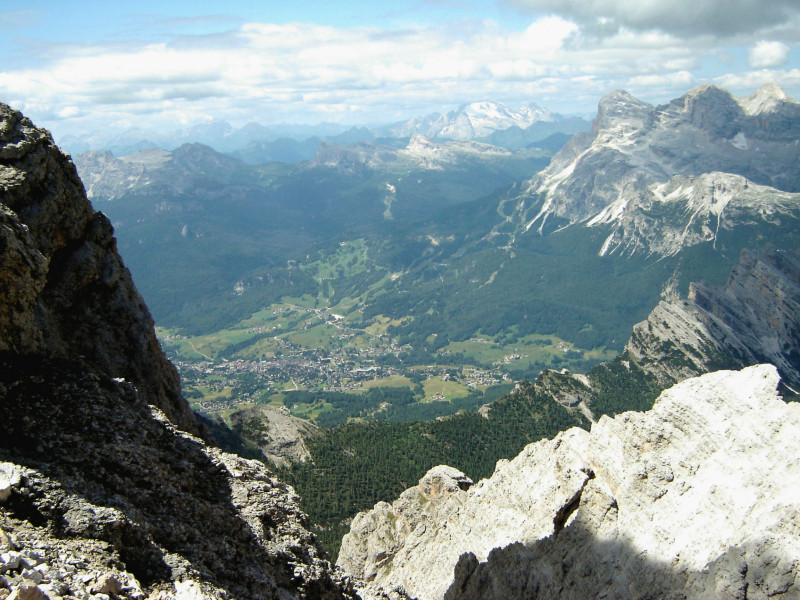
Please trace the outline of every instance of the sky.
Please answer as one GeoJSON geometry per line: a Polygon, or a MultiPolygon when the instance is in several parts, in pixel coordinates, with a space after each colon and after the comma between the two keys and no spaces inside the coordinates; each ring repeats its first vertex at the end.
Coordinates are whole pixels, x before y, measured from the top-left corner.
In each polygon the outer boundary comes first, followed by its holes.
{"type": "Polygon", "coordinates": [[[263,124],[336,122],[349,125],[389,123],[434,112],[446,112],[471,101],[494,100],[515,109],[531,103],[567,115],[592,116],[602,95],[623,88],[642,100],[656,104],[666,102],[703,83],[721,86],[738,96],[750,94],[767,82],[776,82],[792,97],[800,100],[800,0],[419,0],[275,1],[137,0],[133,2],[38,0],[16,3],[0,0],[0,99],[60,137],[134,128],[169,130],[220,118],[238,127],[252,121],[263,124]]]}

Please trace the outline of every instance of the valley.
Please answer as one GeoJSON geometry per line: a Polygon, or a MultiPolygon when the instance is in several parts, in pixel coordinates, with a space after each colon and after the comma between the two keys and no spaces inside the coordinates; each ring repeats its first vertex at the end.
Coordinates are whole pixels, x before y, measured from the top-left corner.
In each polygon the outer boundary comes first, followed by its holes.
{"type": "MultiPolygon", "coordinates": [[[[231,327],[208,335],[186,336],[161,327],[156,329],[163,347],[181,374],[184,394],[196,409],[208,414],[227,416],[231,411],[262,403],[283,406],[288,391],[363,393],[375,388],[400,388],[411,392],[419,412],[405,411],[403,420],[414,420],[453,413],[462,408],[485,402],[484,393],[490,388],[523,378],[533,379],[542,369],[555,367],[578,371],[615,355],[613,351],[598,349],[583,350],[553,336],[531,334],[505,346],[495,338],[477,336],[465,341],[449,343],[431,357],[436,362],[413,364],[413,346],[399,343],[387,331],[391,321],[385,317],[375,317],[366,326],[359,315],[344,317],[334,311],[342,307],[324,308],[314,307],[315,300],[307,296],[290,302],[272,305],[231,327]]],[[[291,409],[293,414],[330,426],[335,408],[321,397],[310,403],[298,403],[291,409]]],[[[379,410],[371,416],[377,418],[392,418],[379,410]]]]}
{"type": "Polygon", "coordinates": [[[528,444],[572,427],[588,428],[602,416],[649,409],[660,392],[673,383],[713,370],[773,362],[787,382],[780,391],[791,399],[797,374],[797,252],[800,248],[800,196],[792,176],[797,146],[781,124],[800,120],[798,105],[768,86],[743,99],[704,85],[663,106],[653,106],[620,92],[603,97],[592,130],[575,135],[562,147],[502,148],[472,141],[445,141],[421,137],[345,144],[320,143],[314,158],[294,165],[250,164],[195,143],[167,152],[140,152],[124,157],[90,154],[76,161],[92,198],[110,217],[131,270],[155,315],[159,342],[181,373],[183,393],[217,440],[229,451],[267,461],[299,492],[321,542],[333,557],[355,514],[401,493],[437,464],[453,465],[474,480],[490,476],[498,460],[512,458],[528,444]],[[704,118],[721,109],[728,124],[704,118]],[[754,168],[767,155],[769,165],[754,168]]]}
{"type": "Polygon", "coordinates": [[[0,493],[0,600],[678,600],[800,600],[800,64],[800,0],[689,3],[549,0],[310,3],[79,2],[34,2],[0,9],[0,493]]]}

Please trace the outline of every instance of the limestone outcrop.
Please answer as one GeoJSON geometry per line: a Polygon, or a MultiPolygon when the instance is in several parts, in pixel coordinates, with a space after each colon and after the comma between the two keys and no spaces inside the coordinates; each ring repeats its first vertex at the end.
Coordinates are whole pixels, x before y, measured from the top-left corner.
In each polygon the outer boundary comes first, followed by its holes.
{"type": "Polygon", "coordinates": [[[720,368],[736,368],[766,361],[777,366],[784,381],[794,389],[800,389],[800,252],[771,249],[759,254],[744,251],[724,287],[716,287],[703,283],[691,283],[688,299],[664,300],[652,311],[647,320],[636,325],[626,348],[636,363],[665,385],[720,368]]]}
{"type": "Polygon", "coordinates": [[[738,371],[721,371],[684,381],[661,394],[651,411],[601,418],[589,432],[572,428],[553,439],[532,444],[511,461],[500,461],[492,477],[463,490],[454,489],[439,503],[418,502],[412,531],[402,531],[409,497],[420,492],[414,487],[391,505],[382,503],[355,518],[338,560],[354,573],[372,579],[372,587],[401,588],[410,596],[422,599],[445,598],[735,598],[800,597],[800,461],[800,404],[784,402],[776,390],[780,376],[772,365],[758,365],[738,371]]]}
{"type": "Polygon", "coordinates": [[[218,451],[195,434],[205,434],[181,395],[178,375],[160,349],[149,313],[120,258],[108,219],[91,208],[71,160],[56,148],[50,135],[4,104],[0,106],[0,600],[117,599],[144,600],[250,598],[355,598],[350,581],[324,558],[292,488],[279,481],[263,464],[218,451]]]}
{"type": "Polygon", "coordinates": [[[295,462],[303,462],[311,458],[306,441],[319,433],[319,427],[307,420],[292,416],[286,409],[280,410],[268,405],[261,405],[255,407],[234,412],[230,417],[232,429],[246,440],[258,447],[265,458],[277,467],[286,467],[295,462]]]}

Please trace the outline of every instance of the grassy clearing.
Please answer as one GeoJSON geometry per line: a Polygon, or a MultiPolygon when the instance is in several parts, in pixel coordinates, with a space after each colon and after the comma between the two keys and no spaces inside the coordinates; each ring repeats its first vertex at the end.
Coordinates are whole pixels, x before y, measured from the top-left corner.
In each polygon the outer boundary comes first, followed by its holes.
{"type": "Polygon", "coordinates": [[[380,379],[370,380],[362,382],[360,390],[355,391],[355,393],[362,392],[373,388],[384,387],[390,387],[397,388],[404,387],[413,388],[414,384],[408,377],[397,375],[380,379]]]}
{"type": "Polygon", "coordinates": [[[451,401],[456,398],[468,396],[471,390],[468,386],[436,376],[428,378],[423,382],[423,386],[425,397],[423,401],[427,402],[436,401],[451,401]]]}

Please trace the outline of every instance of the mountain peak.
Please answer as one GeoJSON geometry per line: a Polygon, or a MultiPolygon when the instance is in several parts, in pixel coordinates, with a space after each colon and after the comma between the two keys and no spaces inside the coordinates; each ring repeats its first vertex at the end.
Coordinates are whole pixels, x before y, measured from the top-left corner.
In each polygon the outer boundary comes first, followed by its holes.
{"type": "Polygon", "coordinates": [[[603,97],[600,101],[598,107],[598,114],[595,121],[593,129],[597,130],[608,127],[620,119],[634,118],[639,120],[644,119],[652,112],[653,106],[645,102],[638,99],[628,92],[620,89],[612,92],[603,97]]]}
{"type": "Polygon", "coordinates": [[[720,211],[724,205],[747,211],[766,203],[785,214],[796,213],[796,193],[800,191],[800,180],[793,166],[797,136],[800,131],[800,104],[790,101],[776,85],[765,86],[744,100],[737,100],[727,90],[704,84],[662,106],[654,107],[619,89],[602,98],[590,135],[579,137],[553,157],[550,166],[532,180],[531,192],[545,194],[544,201],[527,210],[523,227],[541,232],[548,215],[591,226],[608,225],[618,228],[600,249],[602,255],[614,248],[643,249],[670,254],[689,244],[716,240],[716,234],[735,220],[736,210],[720,211]],[[681,234],[669,238],[645,232],[649,219],[637,211],[652,215],[647,206],[651,201],[660,207],[673,202],[684,203],[691,218],[681,224],[681,234]]]}
{"type": "Polygon", "coordinates": [[[532,103],[515,110],[499,102],[484,100],[464,104],[446,114],[433,113],[423,118],[414,118],[391,127],[391,135],[403,137],[417,133],[433,139],[467,140],[486,137],[497,131],[503,131],[513,127],[524,130],[537,123],[544,122],[550,123],[559,120],[552,113],[532,103]]]}
{"type": "Polygon", "coordinates": [[[786,103],[797,104],[775,82],[769,82],[761,87],[752,94],[738,99],[740,105],[747,115],[755,115],[767,112],[775,112],[782,105],[786,103]]]}

